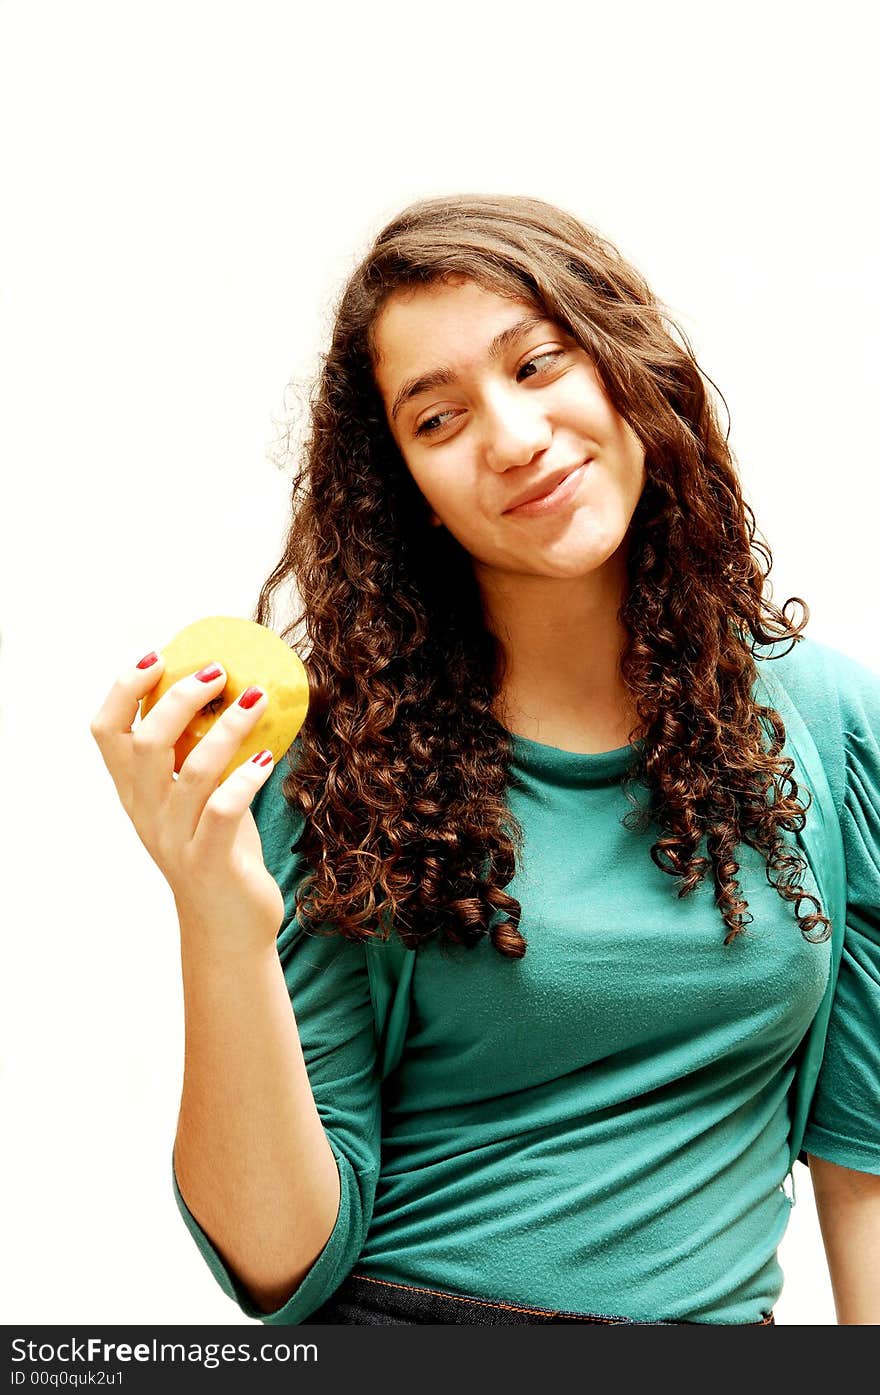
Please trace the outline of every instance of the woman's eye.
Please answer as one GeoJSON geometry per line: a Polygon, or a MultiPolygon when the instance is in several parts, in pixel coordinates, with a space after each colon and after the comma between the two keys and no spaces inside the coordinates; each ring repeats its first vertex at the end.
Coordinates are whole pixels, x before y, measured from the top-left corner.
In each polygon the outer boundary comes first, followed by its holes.
{"type": "MultiPolygon", "coordinates": [[[[556,359],[564,354],[564,350],[554,350],[552,351],[546,351],[534,356],[523,364],[518,371],[518,376],[524,372],[522,371],[534,364],[539,364],[543,361],[551,361],[556,359]]],[[[528,374],[529,378],[535,374],[528,374]]]]}
{"type": "Polygon", "coordinates": [[[431,434],[439,429],[438,426],[431,424],[442,421],[442,417],[451,416],[453,412],[447,411],[438,413],[422,422],[416,429],[415,435],[424,435],[431,434]]]}

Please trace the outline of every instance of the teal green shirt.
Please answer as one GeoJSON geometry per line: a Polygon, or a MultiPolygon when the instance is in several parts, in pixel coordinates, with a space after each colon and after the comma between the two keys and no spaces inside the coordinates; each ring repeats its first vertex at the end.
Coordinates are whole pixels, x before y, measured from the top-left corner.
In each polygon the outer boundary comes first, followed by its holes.
{"type": "MultiPolygon", "coordinates": [[[[522,960],[504,959],[485,942],[473,950],[430,943],[417,951],[406,1049],[398,1069],[381,1085],[364,946],[302,933],[294,900],[304,864],[289,851],[303,825],[280,794],[288,762],[282,761],[252,804],[269,868],[284,892],[286,915],[278,946],[317,1105],[341,1173],[340,1215],[325,1248],[290,1300],[274,1314],[259,1313],[174,1188],[183,1218],[217,1280],[248,1315],[270,1323],[299,1323],[324,1302],[352,1269],[375,1278],[536,1307],[714,1324],[758,1322],[776,1303],[784,1280],[776,1255],[792,1205],[782,1186],[788,1168],[789,1098],[797,1051],[822,998],[830,967],[830,944],[807,944],[788,904],[768,882],[762,857],[744,844],[738,851],[740,882],[753,918],[747,933],[727,947],[710,877],[687,899],[648,856],[657,831],[630,832],[621,778],[636,754],[631,746],[596,755],[574,754],[513,735],[509,804],[525,831],[524,855],[508,891],[520,901],[528,951],[522,960]]],[[[807,639],[774,663],[817,743],[840,816],[847,862],[846,939],[823,1064],[804,1140],[805,1150],[851,1168],[880,1174],[880,677],[836,651],[807,639]]]]}

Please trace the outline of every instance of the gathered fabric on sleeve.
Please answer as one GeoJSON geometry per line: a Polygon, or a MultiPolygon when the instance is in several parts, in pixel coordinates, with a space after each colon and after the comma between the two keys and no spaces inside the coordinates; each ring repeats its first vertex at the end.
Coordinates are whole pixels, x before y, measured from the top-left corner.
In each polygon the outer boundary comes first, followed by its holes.
{"type": "Polygon", "coordinates": [[[270,1324],[298,1323],[330,1296],[350,1271],[364,1243],[372,1214],[381,1158],[381,1093],[374,1017],[365,946],[338,937],[303,933],[296,914],[297,891],[308,866],[292,849],[302,831],[303,819],[286,803],[280,786],[290,767],[284,757],[250,806],[260,833],[266,864],[284,895],[285,916],[277,945],[316,1105],[340,1173],[340,1206],[335,1225],[321,1254],[284,1305],[268,1315],[257,1308],[217,1248],[189,1211],[172,1172],[174,1195],[187,1228],[220,1287],[249,1316],[270,1324]]]}
{"type": "Polygon", "coordinates": [[[813,732],[821,751],[829,723],[837,720],[843,754],[839,809],[847,869],[847,909],[844,945],[823,1060],[804,1136],[803,1151],[851,1169],[880,1175],[880,676],[849,657],[827,647],[815,645],[824,664],[824,702],[812,713],[813,732]]]}

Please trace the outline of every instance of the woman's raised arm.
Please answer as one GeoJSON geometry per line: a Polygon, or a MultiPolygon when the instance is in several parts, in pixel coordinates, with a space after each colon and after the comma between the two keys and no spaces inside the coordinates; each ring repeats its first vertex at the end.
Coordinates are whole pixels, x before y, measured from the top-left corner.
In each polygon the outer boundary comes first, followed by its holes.
{"type": "Polygon", "coordinates": [[[277,1309],[297,1286],[324,1246],[337,1220],[340,1181],[336,1162],[316,1108],[275,941],[285,915],[282,893],[266,868],[250,802],[271,773],[271,764],[246,763],[221,782],[220,775],[267,706],[265,692],[250,707],[235,701],[193,750],[174,779],[174,743],[195,714],[222,691],[226,675],[217,664],[175,683],[136,727],[138,702],[161,677],[162,659],[121,674],[90,726],[120,799],[139,836],[173,890],[180,926],[185,1015],[184,1081],[174,1155],[176,1180],[187,1206],[262,1312],[277,1309]]]}

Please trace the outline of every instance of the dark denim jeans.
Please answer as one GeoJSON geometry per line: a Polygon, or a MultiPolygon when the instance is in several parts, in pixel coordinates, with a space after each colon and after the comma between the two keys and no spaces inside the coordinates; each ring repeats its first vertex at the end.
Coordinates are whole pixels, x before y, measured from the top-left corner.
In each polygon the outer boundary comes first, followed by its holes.
{"type": "MultiPolygon", "coordinates": [[[[327,1301],[318,1308],[302,1325],[336,1324],[397,1325],[435,1324],[501,1325],[585,1322],[606,1325],[700,1325],[665,1321],[648,1322],[615,1315],[589,1314],[533,1308],[384,1281],[352,1273],[327,1301]]],[[[757,1323],[741,1325],[775,1325],[772,1312],[757,1323]]]]}

